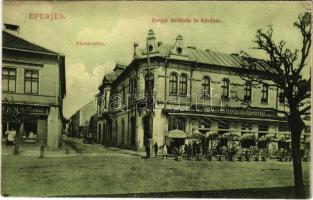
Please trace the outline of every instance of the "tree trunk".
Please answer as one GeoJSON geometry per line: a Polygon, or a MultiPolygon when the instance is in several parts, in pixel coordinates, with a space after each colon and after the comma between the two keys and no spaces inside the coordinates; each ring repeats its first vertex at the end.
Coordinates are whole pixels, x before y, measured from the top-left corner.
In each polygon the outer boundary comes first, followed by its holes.
{"type": "Polygon", "coordinates": [[[21,123],[19,126],[18,130],[16,132],[15,143],[14,150],[13,154],[16,155],[20,154],[19,153],[19,148],[22,132],[23,134],[24,127],[24,123],[21,123]]]}
{"type": "Polygon", "coordinates": [[[302,169],[302,154],[300,149],[300,145],[301,133],[304,128],[304,123],[300,115],[290,115],[288,118],[289,126],[291,130],[292,148],[293,168],[294,176],[295,192],[296,198],[305,198],[305,192],[303,180],[302,169]]]}

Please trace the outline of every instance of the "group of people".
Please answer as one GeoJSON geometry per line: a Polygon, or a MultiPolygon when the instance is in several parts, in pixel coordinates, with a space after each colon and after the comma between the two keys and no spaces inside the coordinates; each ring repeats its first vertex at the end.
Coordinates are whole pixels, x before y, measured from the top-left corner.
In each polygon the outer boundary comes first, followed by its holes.
{"type": "Polygon", "coordinates": [[[167,159],[167,153],[168,155],[167,146],[168,145],[164,144],[159,147],[157,143],[156,142],[153,146],[153,149],[155,158],[159,157],[158,156],[158,152],[160,151],[163,159],[167,159]]]}
{"type": "MultiPolygon", "coordinates": [[[[177,160],[177,161],[182,159],[183,155],[184,155],[187,160],[191,160],[194,156],[195,157],[199,160],[202,160],[203,154],[203,149],[202,145],[194,143],[195,144],[189,144],[177,146],[171,146],[170,148],[171,152],[174,156],[174,159],[177,160]]],[[[159,147],[157,143],[155,143],[152,147],[154,153],[154,157],[157,158],[158,158],[158,153],[160,153],[162,158],[165,159],[167,159],[168,155],[168,148],[166,144],[164,144],[159,147]]],[[[146,149],[147,154],[147,158],[149,158],[150,152],[149,148],[146,149]]]]}

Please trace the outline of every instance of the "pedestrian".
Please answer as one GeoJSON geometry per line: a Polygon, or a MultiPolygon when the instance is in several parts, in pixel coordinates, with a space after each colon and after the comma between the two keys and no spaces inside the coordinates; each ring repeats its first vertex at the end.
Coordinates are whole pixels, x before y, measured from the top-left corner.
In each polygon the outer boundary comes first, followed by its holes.
{"type": "Polygon", "coordinates": [[[182,160],[183,150],[184,149],[183,146],[180,146],[178,152],[178,160],[182,160]]]}
{"type": "Polygon", "coordinates": [[[150,148],[149,141],[147,141],[145,147],[146,153],[146,157],[147,159],[150,158],[150,148]]]}
{"type": "Polygon", "coordinates": [[[188,160],[191,160],[192,158],[192,147],[190,143],[188,146],[188,160]]]}
{"type": "Polygon", "coordinates": [[[186,160],[187,158],[187,154],[188,148],[188,144],[185,144],[184,147],[184,153],[186,160]]]}
{"type": "Polygon", "coordinates": [[[155,155],[155,158],[157,158],[158,150],[158,146],[157,141],[153,146],[154,151],[155,155]]]}
{"type": "Polygon", "coordinates": [[[167,147],[165,143],[163,146],[162,152],[163,158],[164,160],[164,158],[167,159],[167,147]]]}
{"type": "Polygon", "coordinates": [[[4,133],[8,135],[7,142],[7,146],[10,146],[15,144],[15,142],[16,132],[14,128],[10,129],[12,130],[5,132],[7,133],[4,133]]]}

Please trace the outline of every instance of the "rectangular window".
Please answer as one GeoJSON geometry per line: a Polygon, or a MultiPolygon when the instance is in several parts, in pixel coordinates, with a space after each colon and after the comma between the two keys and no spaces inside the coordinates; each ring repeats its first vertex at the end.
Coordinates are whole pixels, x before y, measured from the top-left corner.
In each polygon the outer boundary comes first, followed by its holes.
{"type": "Polygon", "coordinates": [[[24,85],[24,89],[25,93],[38,94],[39,82],[39,72],[35,70],[25,70],[24,85]]]}
{"type": "Polygon", "coordinates": [[[281,132],[285,132],[289,131],[289,128],[288,123],[279,123],[278,126],[278,131],[281,132]]]}
{"type": "Polygon", "coordinates": [[[168,123],[168,129],[169,131],[174,130],[180,130],[185,131],[186,123],[186,121],[182,118],[170,117],[168,123]]]}
{"type": "Polygon", "coordinates": [[[16,92],[16,69],[12,68],[2,68],[2,90],[8,92],[16,92]]]}
{"type": "Polygon", "coordinates": [[[262,103],[268,103],[268,85],[264,84],[263,84],[261,92],[262,93],[261,102],[262,103]]]}
{"type": "Polygon", "coordinates": [[[247,82],[245,86],[245,90],[244,101],[246,101],[251,102],[252,90],[252,86],[250,82],[247,82]]]}
{"type": "Polygon", "coordinates": [[[281,104],[285,104],[285,96],[282,89],[280,89],[279,92],[279,103],[281,104]]]}
{"type": "Polygon", "coordinates": [[[230,84],[228,79],[223,79],[222,84],[222,99],[226,99],[225,100],[229,99],[229,84],[230,84]]]}
{"type": "Polygon", "coordinates": [[[245,122],[241,124],[241,134],[250,133],[251,133],[253,126],[251,123],[245,122]]]}

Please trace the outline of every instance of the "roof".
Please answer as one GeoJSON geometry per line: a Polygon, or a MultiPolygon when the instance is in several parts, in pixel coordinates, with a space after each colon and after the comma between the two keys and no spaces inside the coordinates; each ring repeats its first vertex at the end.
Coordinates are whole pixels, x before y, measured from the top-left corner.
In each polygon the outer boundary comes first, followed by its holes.
{"type": "Polygon", "coordinates": [[[106,74],[105,74],[102,82],[108,81],[106,82],[112,82],[125,70],[127,66],[121,64],[117,64],[114,69],[113,72],[106,74]]]}
{"type": "MultiPolygon", "coordinates": [[[[222,53],[209,50],[203,50],[197,49],[193,47],[187,47],[183,49],[185,50],[184,55],[185,58],[182,57],[181,59],[187,61],[195,62],[206,64],[221,66],[228,67],[240,67],[242,60],[238,55],[222,53]]],[[[149,57],[155,56],[168,57],[172,56],[170,55],[175,55],[175,59],[180,59],[178,54],[173,54],[174,46],[175,45],[170,45],[162,44],[155,53],[151,53],[149,57]]],[[[140,49],[139,53],[141,54],[136,57],[138,58],[142,58],[146,57],[146,49],[140,49]]]]}
{"type": "Polygon", "coordinates": [[[52,51],[28,41],[20,37],[19,37],[7,32],[8,31],[3,31],[2,39],[3,43],[3,48],[12,48],[16,49],[23,50],[33,51],[41,53],[55,54],[58,55],[58,53],[52,51]]]}

